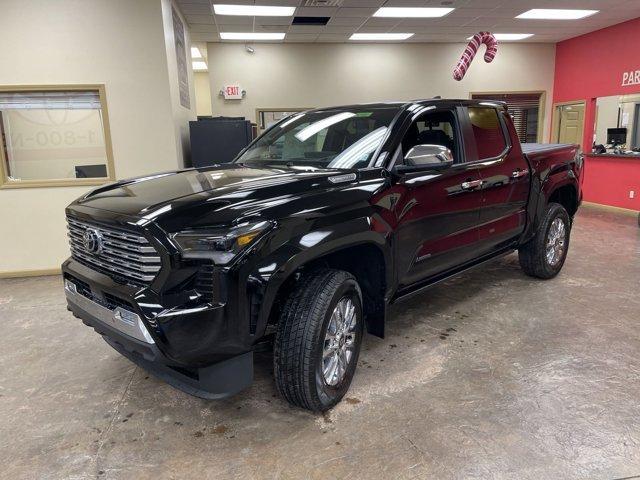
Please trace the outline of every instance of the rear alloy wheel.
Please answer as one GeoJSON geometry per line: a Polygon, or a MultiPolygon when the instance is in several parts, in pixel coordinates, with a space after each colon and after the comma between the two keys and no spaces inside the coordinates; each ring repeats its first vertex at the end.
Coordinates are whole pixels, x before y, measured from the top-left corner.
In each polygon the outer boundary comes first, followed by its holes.
{"type": "Polygon", "coordinates": [[[566,210],[562,205],[555,203],[550,203],[548,207],[544,218],[535,236],[519,249],[519,260],[522,268],[526,274],[537,278],[548,279],[557,275],[563,267],[568,250],[571,224],[571,220],[566,210]]]}
{"type": "Polygon", "coordinates": [[[331,269],[320,269],[303,275],[285,304],[278,323],[274,348],[274,373],[278,390],[289,403],[313,411],[326,411],[338,403],[347,392],[356,368],[363,332],[362,294],[355,278],[347,272],[331,269]]]}
{"type": "Polygon", "coordinates": [[[557,216],[552,222],[547,236],[546,253],[545,251],[547,262],[550,266],[555,267],[564,257],[566,238],[566,228],[563,219],[557,216]]]}

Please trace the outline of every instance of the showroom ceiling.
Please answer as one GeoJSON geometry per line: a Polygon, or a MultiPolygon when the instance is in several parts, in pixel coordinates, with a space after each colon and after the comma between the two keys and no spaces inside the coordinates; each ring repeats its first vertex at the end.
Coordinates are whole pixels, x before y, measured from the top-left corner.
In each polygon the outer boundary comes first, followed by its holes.
{"type": "Polygon", "coordinates": [[[275,0],[239,1],[227,0],[176,0],[190,25],[193,42],[220,42],[220,32],[270,32],[287,33],[283,42],[350,42],[349,37],[355,33],[414,33],[406,42],[465,42],[467,37],[481,30],[487,30],[497,33],[528,33],[534,35],[523,42],[556,42],[635,18],[640,16],[640,0],[385,0],[275,0]],[[260,17],[224,15],[214,15],[212,3],[247,5],[297,6],[294,16],[283,17],[269,16],[260,17]],[[532,8],[599,9],[597,14],[578,20],[522,20],[514,17],[532,8]],[[444,7],[455,8],[452,12],[442,18],[381,18],[372,16],[382,6],[387,7],[444,7]],[[295,16],[302,17],[329,17],[327,25],[292,25],[295,16]],[[328,3],[338,4],[333,7],[307,5],[328,3]]]}

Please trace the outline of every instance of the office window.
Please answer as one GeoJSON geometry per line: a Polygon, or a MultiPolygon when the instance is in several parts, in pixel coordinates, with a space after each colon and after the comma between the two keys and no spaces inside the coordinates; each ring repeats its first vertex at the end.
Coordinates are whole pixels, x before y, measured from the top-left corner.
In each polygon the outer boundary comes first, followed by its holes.
{"type": "Polygon", "coordinates": [[[114,178],[112,157],[104,91],[102,86],[89,87],[0,87],[0,184],[0,188],[77,185],[98,185],[114,178]]]}
{"type": "Polygon", "coordinates": [[[541,115],[543,111],[545,93],[541,91],[539,92],[524,92],[502,93],[498,92],[488,93],[473,93],[470,98],[475,99],[498,101],[503,101],[507,103],[508,111],[512,118],[515,129],[521,143],[529,143],[542,142],[542,126],[541,115]]]}
{"type": "Polygon", "coordinates": [[[497,109],[490,107],[470,107],[468,110],[477,149],[478,159],[486,159],[496,157],[502,154],[505,150],[507,145],[502,127],[499,119],[497,109]]]}

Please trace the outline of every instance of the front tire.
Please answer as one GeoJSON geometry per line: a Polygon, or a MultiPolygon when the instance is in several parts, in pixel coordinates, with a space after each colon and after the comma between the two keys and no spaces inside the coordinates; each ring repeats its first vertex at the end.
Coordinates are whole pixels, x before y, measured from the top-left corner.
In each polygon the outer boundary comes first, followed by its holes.
{"type": "Polygon", "coordinates": [[[291,404],[308,410],[321,412],[330,409],[340,401],[347,392],[356,369],[363,333],[362,295],[356,279],[347,272],[331,269],[323,269],[311,272],[303,276],[285,304],[279,320],[274,347],[274,372],[278,391],[291,404]]]}
{"type": "Polygon", "coordinates": [[[535,236],[519,249],[519,261],[523,270],[527,275],[544,279],[549,279],[555,277],[563,267],[568,251],[571,225],[571,220],[566,210],[562,205],[555,203],[549,203],[545,216],[535,236]]]}

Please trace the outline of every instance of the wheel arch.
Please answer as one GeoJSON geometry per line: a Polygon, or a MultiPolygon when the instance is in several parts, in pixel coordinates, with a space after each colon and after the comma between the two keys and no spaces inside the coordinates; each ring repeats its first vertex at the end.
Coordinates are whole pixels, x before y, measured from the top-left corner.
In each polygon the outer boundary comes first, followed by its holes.
{"type": "Polygon", "coordinates": [[[348,241],[328,242],[321,247],[303,251],[290,257],[278,270],[269,281],[266,287],[260,317],[265,326],[277,323],[282,306],[289,293],[295,286],[301,275],[308,271],[318,268],[327,267],[349,272],[356,278],[363,294],[363,308],[367,331],[376,336],[383,337],[387,303],[386,299],[391,280],[390,276],[392,272],[390,251],[384,238],[368,231],[369,235],[360,235],[348,241]]]}

